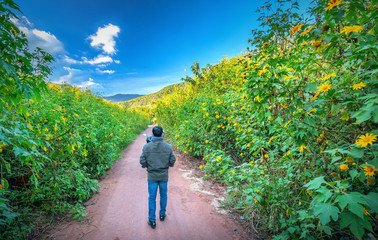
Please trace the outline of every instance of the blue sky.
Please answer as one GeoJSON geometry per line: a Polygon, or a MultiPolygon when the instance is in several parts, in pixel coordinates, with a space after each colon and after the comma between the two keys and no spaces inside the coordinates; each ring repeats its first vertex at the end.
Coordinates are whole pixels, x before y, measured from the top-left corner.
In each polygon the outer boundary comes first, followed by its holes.
{"type": "Polygon", "coordinates": [[[51,82],[61,83],[66,82],[81,87],[87,87],[106,96],[122,93],[127,94],[147,94],[155,92],[168,85],[180,82],[185,75],[184,68],[190,76],[190,66],[197,60],[201,66],[216,63],[225,56],[232,57],[241,54],[248,46],[247,41],[251,36],[251,30],[259,27],[255,10],[265,1],[241,0],[193,0],[189,1],[171,0],[93,0],[89,1],[79,0],[19,0],[18,3],[24,15],[15,23],[26,35],[29,40],[30,49],[38,46],[49,52],[55,57],[54,72],[50,78],[51,82]]]}

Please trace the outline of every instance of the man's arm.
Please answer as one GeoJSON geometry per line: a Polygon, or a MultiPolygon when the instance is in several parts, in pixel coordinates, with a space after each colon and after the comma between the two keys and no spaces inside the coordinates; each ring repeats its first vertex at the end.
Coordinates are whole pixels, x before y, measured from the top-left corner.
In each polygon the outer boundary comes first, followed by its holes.
{"type": "Polygon", "coordinates": [[[171,151],[169,159],[169,166],[172,167],[173,167],[176,160],[176,158],[174,154],[172,148],[171,151]]]}
{"type": "Polygon", "coordinates": [[[142,153],[140,157],[140,163],[142,167],[142,168],[146,168],[147,167],[147,163],[146,154],[144,150],[144,146],[143,149],[142,153]]]}

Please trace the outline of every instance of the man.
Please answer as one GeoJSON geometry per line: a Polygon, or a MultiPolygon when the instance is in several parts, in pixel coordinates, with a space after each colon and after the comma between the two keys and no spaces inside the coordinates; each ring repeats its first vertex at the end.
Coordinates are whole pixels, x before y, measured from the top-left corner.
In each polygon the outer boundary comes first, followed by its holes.
{"type": "Polygon", "coordinates": [[[157,190],[159,187],[160,197],[160,206],[159,217],[160,221],[164,221],[166,216],[167,194],[168,171],[169,167],[173,167],[176,160],[174,153],[170,144],[163,142],[163,135],[164,135],[162,127],[156,125],[152,130],[152,135],[151,142],[144,145],[142,154],[140,157],[140,163],[142,166],[142,168],[147,168],[148,176],[148,190],[149,196],[148,200],[149,210],[148,224],[154,229],[156,226],[156,200],[157,190]]]}

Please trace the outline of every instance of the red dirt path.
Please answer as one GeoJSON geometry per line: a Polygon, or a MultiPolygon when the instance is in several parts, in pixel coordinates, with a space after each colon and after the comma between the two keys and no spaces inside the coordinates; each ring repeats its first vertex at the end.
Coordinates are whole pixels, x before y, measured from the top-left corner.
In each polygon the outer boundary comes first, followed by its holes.
{"type": "MultiPolygon", "coordinates": [[[[187,240],[214,239],[250,239],[243,228],[226,214],[219,213],[219,210],[209,203],[216,202],[214,198],[219,194],[210,192],[201,188],[202,180],[190,175],[191,171],[183,163],[178,154],[176,154],[177,160],[175,166],[169,170],[167,215],[165,222],[156,221],[157,228],[152,230],[147,223],[148,209],[147,176],[146,170],[141,168],[138,160],[147,135],[151,134],[151,125],[132,143],[125,150],[122,158],[113,165],[112,169],[108,171],[107,176],[100,183],[99,193],[95,194],[86,204],[87,220],[82,222],[73,221],[63,226],[58,226],[48,239],[124,240],[152,239],[170,240],[181,239],[187,240]]],[[[159,194],[157,200],[157,210],[159,210],[159,194]]]]}

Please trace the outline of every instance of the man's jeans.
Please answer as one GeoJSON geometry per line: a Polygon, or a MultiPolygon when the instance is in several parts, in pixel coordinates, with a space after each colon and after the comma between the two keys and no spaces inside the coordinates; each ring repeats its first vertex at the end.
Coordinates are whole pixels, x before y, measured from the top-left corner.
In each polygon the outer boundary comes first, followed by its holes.
{"type": "Polygon", "coordinates": [[[167,184],[168,180],[164,181],[152,181],[148,180],[148,190],[149,196],[148,200],[149,210],[149,220],[152,221],[156,221],[156,202],[157,190],[159,186],[160,198],[160,208],[159,215],[165,215],[166,211],[167,199],[167,184]]]}

